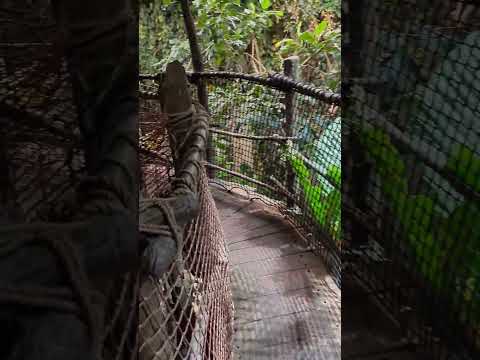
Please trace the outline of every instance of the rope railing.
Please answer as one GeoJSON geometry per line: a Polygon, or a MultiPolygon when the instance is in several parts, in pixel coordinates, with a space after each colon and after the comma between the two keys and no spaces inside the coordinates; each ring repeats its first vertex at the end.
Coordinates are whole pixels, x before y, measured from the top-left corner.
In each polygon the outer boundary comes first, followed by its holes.
{"type": "Polygon", "coordinates": [[[141,359],[172,359],[176,358],[217,359],[230,359],[232,350],[232,302],[227,267],[226,249],[220,222],[208,185],[203,164],[207,147],[208,131],[208,115],[202,106],[192,101],[188,89],[187,78],[182,67],[177,62],[168,66],[160,92],[142,98],[140,127],[142,144],[173,161],[166,163],[145,155],[143,161],[143,183],[140,204],[140,226],[147,239],[148,245],[144,255],[145,274],[140,293],[139,350],[141,359]]]}
{"type": "MultiPolygon", "coordinates": [[[[320,89],[318,87],[293,80],[281,74],[273,73],[266,76],[255,74],[248,74],[232,72],[206,71],[207,72],[195,73],[191,72],[187,73],[190,82],[194,83],[200,80],[218,80],[222,79],[229,80],[243,80],[252,82],[286,91],[286,90],[298,92],[300,94],[313,97],[328,103],[337,105],[341,105],[341,96],[340,94],[327,91],[320,89]]],[[[162,82],[163,73],[157,74],[144,74],[140,75],[140,80],[153,80],[159,83],[162,82]]]]}

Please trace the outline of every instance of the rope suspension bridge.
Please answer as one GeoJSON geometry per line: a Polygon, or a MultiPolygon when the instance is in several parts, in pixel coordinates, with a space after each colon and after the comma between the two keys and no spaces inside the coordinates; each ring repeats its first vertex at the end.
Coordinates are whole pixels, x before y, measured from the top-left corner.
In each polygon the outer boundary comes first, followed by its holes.
{"type": "MultiPolygon", "coordinates": [[[[126,2],[106,1],[104,11],[98,13],[94,0],[73,4],[46,3],[35,9],[27,2],[0,8],[0,113],[0,170],[4,175],[0,180],[0,317],[3,322],[0,357],[11,360],[24,359],[336,359],[475,359],[479,351],[478,233],[478,129],[473,120],[478,114],[478,90],[466,73],[478,81],[479,32],[465,25],[454,32],[434,32],[441,47],[426,53],[421,66],[442,70],[421,83],[406,85],[401,98],[419,102],[423,111],[404,116],[393,88],[400,82],[387,80],[402,72],[395,67],[402,62],[393,56],[382,62],[390,78],[373,84],[355,65],[347,69],[353,82],[345,84],[346,98],[294,79],[289,58],[285,73],[265,76],[224,72],[204,72],[193,41],[194,72],[188,74],[178,62],[171,63],[163,74],[137,75],[136,19],[126,2]],[[452,89],[468,96],[450,105],[452,89]],[[394,109],[387,119],[379,115],[384,106],[394,109]],[[450,106],[450,111],[438,108],[433,99],[450,106]],[[349,325],[340,328],[341,309],[349,325]],[[452,144],[438,137],[443,132],[452,144]],[[422,102],[417,94],[430,94],[422,102]]],[[[366,38],[358,43],[367,48],[378,39],[351,18],[346,29],[366,38]]],[[[373,24],[377,15],[393,16],[385,2],[379,2],[373,15],[352,6],[373,24]]],[[[182,2],[188,33],[194,33],[186,0],[182,2]]],[[[477,9],[470,4],[462,21],[474,23],[477,9]]],[[[366,53],[357,48],[351,55],[366,53]]]]}

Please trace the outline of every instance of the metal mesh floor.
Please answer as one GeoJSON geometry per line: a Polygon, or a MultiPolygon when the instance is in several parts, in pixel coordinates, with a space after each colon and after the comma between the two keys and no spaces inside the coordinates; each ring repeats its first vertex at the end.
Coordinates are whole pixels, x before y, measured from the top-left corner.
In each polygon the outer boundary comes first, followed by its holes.
{"type": "Polygon", "coordinates": [[[293,227],[280,216],[258,201],[250,201],[238,194],[234,194],[212,189],[223,225],[229,256],[235,312],[234,328],[234,359],[340,359],[341,325],[340,291],[328,275],[320,258],[309,251],[293,227]]]}

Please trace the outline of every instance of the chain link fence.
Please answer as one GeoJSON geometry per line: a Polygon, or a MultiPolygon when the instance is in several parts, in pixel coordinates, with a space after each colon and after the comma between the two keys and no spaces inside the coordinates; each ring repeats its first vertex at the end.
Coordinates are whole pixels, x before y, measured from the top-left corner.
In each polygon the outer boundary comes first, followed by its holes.
{"type": "Polygon", "coordinates": [[[476,3],[465,1],[345,1],[344,6],[344,90],[343,156],[346,181],[342,192],[344,203],[345,276],[359,279],[397,320],[407,342],[416,345],[419,350],[427,350],[436,359],[478,359],[480,340],[480,294],[479,290],[480,272],[479,192],[480,188],[479,108],[480,98],[480,34],[478,30],[480,9],[476,3]]]}

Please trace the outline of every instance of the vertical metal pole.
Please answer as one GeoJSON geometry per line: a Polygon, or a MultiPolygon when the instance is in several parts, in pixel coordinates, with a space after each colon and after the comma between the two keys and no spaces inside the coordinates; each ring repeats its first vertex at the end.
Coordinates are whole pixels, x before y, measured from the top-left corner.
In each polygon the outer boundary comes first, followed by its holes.
{"type": "MultiPolygon", "coordinates": [[[[293,91],[286,92],[284,101],[285,107],[285,119],[284,128],[285,136],[289,137],[293,137],[293,132],[295,120],[295,92],[293,91]]],[[[300,60],[298,56],[293,56],[284,60],[283,67],[284,75],[294,80],[298,80],[299,76],[299,68],[300,60]]],[[[286,187],[290,194],[295,194],[294,190],[295,174],[291,165],[287,160],[286,169],[286,187]]],[[[291,208],[294,204],[293,199],[287,198],[287,206],[291,208]]]]}
{"type": "MultiPolygon", "coordinates": [[[[204,71],[204,67],[200,48],[196,34],[196,29],[190,6],[189,0],[180,0],[186,32],[188,37],[192,59],[192,63],[194,72],[199,73],[204,71]]],[[[197,84],[197,93],[200,104],[209,112],[208,103],[208,96],[207,87],[205,83],[202,79],[198,79],[197,84]]],[[[214,164],[215,154],[215,150],[212,144],[212,135],[209,133],[206,155],[208,163],[214,164]]],[[[207,172],[209,178],[215,178],[215,170],[208,167],[207,172]]]]}

